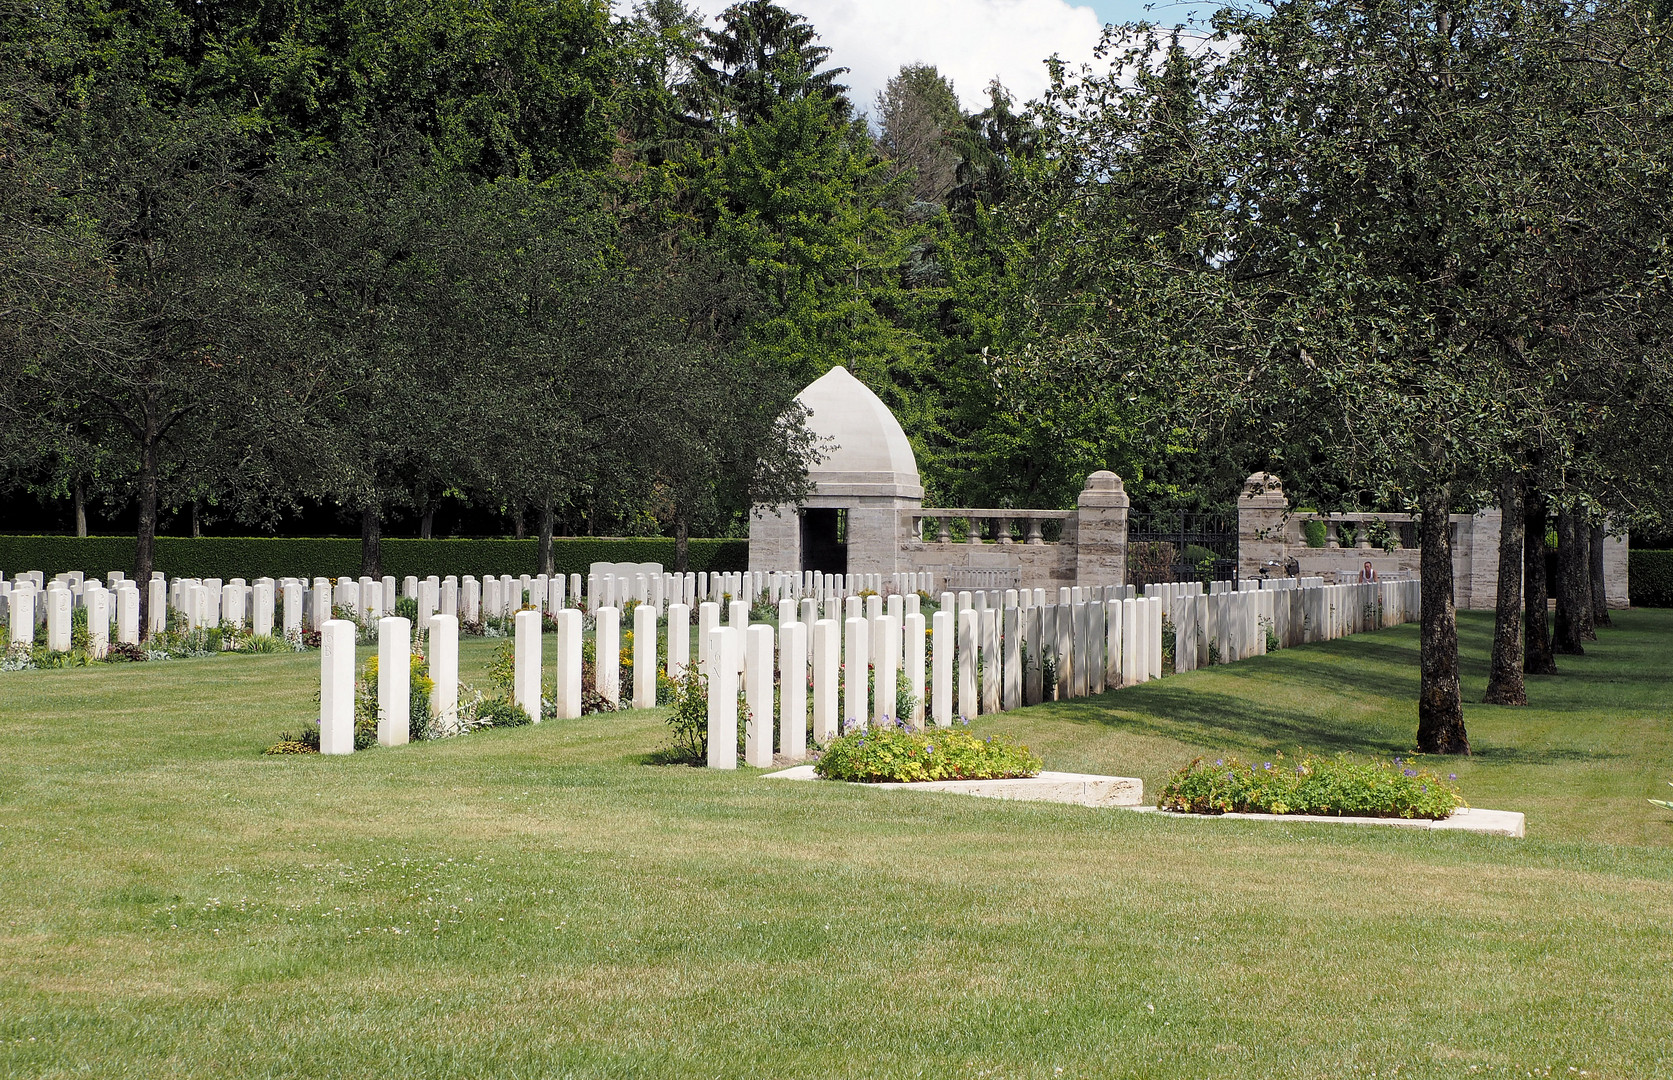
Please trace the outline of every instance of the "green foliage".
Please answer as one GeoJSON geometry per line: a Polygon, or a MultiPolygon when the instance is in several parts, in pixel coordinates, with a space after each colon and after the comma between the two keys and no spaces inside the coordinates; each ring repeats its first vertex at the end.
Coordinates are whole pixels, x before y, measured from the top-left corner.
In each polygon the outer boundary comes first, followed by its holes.
{"type": "Polygon", "coordinates": [[[1306,519],[1301,524],[1307,546],[1311,548],[1324,548],[1327,542],[1328,534],[1327,524],[1323,520],[1313,519],[1306,519]]]}
{"type": "MultiPolygon", "coordinates": [[[[360,568],[360,540],[347,538],[157,537],[155,568],[172,577],[272,577],[357,576],[360,568]]],[[[384,573],[397,577],[534,573],[538,566],[538,541],[509,539],[385,539],[381,543],[384,573]]],[[[126,571],[133,566],[135,539],[128,537],[0,536],[0,571],[9,575],[39,569],[48,576],[78,570],[101,577],[113,568],[126,571]]],[[[673,567],[675,540],[666,538],[632,538],[562,537],[553,539],[555,572],[587,574],[593,561],[654,562],[673,567]]],[[[742,571],[749,565],[747,540],[693,539],[689,541],[689,566],[692,571],[742,571]]]]}
{"type": "Polygon", "coordinates": [[[269,634],[257,635],[251,634],[239,639],[236,651],[252,654],[275,654],[290,653],[294,651],[290,642],[282,636],[269,634]]]}
{"type": "Polygon", "coordinates": [[[978,736],[962,728],[940,729],[919,732],[903,726],[879,726],[842,735],[827,745],[815,768],[821,777],[859,782],[911,782],[968,779],[990,779],[1037,776],[1043,764],[1023,746],[1002,735],[978,736]]]}
{"type": "Polygon", "coordinates": [[[269,746],[263,751],[264,755],[315,754],[319,753],[318,738],[316,730],[312,743],[287,735],[281,737],[279,741],[269,746]]]}
{"type": "Polygon", "coordinates": [[[1280,753],[1257,767],[1234,758],[1218,759],[1211,764],[1198,757],[1181,769],[1164,784],[1156,805],[1163,810],[1201,814],[1250,813],[1444,819],[1465,802],[1454,784],[1455,774],[1445,779],[1425,769],[1417,769],[1415,759],[1359,760],[1345,754],[1333,758],[1305,757],[1297,764],[1288,763],[1280,753]]]}
{"type": "Polygon", "coordinates": [[[502,698],[489,698],[482,701],[477,707],[476,718],[479,726],[506,727],[528,726],[533,720],[522,706],[508,699],[502,698]]]}
{"type": "Polygon", "coordinates": [[[509,698],[513,692],[515,669],[515,638],[506,637],[496,646],[486,669],[486,679],[492,695],[509,698]]]}
{"type": "Polygon", "coordinates": [[[1367,521],[1365,526],[1367,539],[1373,547],[1379,548],[1386,552],[1393,552],[1399,545],[1399,541],[1385,520],[1378,518],[1374,518],[1367,521]]]}
{"type": "Polygon", "coordinates": [[[693,664],[671,680],[666,674],[659,677],[659,697],[667,701],[670,709],[666,721],[672,740],[672,754],[676,760],[698,766],[706,764],[708,744],[708,679],[693,664]]]}
{"type": "Polygon", "coordinates": [[[1631,549],[1629,553],[1629,592],[1631,604],[1636,607],[1673,607],[1673,550],[1647,550],[1631,549]]]}
{"type": "Polygon", "coordinates": [[[320,752],[320,730],[317,721],[296,732],[285,732],[280,734],[276,742],[264,750],[264,754],[272,755],[316,753],[320,752]]]}

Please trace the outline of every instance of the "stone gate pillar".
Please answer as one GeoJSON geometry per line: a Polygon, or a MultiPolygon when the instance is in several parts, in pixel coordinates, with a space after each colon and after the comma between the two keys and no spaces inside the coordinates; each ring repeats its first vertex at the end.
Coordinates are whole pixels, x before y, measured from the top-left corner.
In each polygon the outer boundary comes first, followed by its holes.
{"type": "Polygon", "coordinates": [[[1076,540],[1076,579],[1082,587],[1125,584],[1128,519],[1130,501],[1124,490],[1122,479],[1111,471],[1101,470],[1090,474],[1077,501],[1076,540]]]}
{"type": "Polygon", "coordinates": [[[1259,472],[1248,476],[1238,502],[1238,543],[1239,577],[1258,578],[1264,566],[1275,576],[1283,576],[1287,553],[1286,528],[1289,507],[1279,479],[1269,473],[1259,472]]]}

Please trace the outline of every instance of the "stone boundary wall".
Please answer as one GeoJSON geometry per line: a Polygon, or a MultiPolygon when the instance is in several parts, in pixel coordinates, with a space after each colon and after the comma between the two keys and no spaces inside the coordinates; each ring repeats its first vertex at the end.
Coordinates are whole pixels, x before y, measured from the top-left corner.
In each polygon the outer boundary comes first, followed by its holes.
{"type": "MultiPolygon", "coordinates": [[[[1260,472],[1249,477],[1238,503],[1240,579],[1284,577],[1293,559],[1303,577],[1319,577],[1330,583],[1355,583],[1365,563],[1369,562],[1380,577],[1415,576],[1420,572],[1420,548],[1406,545],[1415,532],[1415,516],[1401,513],[1355,512],[1332,514],[1300,513],[1292,510],[1278,478],[1260,472]],[[1392,551],[1370,545],[1365,525],[1380,520],[1399,543],[1392,551]],[[1304,522],[1314,520],[1326,523],[1327,545],[1318,549],[1307,544],[1304,522]],[[1349,528],[1356,537],[1348,547],[1340,544],[1349,528]]],[[[1502,514],[1497,508],[1473,514],[1451,514],[1455,604],[1462,610],[1494,610],[1497,597],[1498,547],[1502,514]]],[[[1610,607],[1629,607],[1628,541],[1625,534],[1608,536],[1604,556],[1606,595],[1610,607]]]]}

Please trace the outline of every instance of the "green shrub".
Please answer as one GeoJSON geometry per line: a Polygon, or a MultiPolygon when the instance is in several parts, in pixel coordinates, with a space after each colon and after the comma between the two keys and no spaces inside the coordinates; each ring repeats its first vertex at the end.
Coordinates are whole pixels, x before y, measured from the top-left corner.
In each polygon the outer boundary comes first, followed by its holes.
{"type": "Polygon", "coordinates": [[[317,722],[295,733],[280,733],[277,742],[264,750],[264,754],[272,755],[285,754],[319,753],[320,748],[320,732],[317,722]]]}
{"type": "Polygon", "coordinates": [[[1643,549],[1629,550],[1629,597],[1632,605],[1643,607],[1673,607],[1673,551],[1643,549]]]}
{"type": "Polygon", "coordinates": [[[317,742],[313,745],[303,742],[287,738],[283,738],[263,751],[265,755],[304,754],[315,754],[319,753],[317,742]]]}
{"type": "Polygon", "coordinates": [[[1163,787],[1156,806],[1161,809],[1195,814],[1250,813],[1443,819],[1465,803],[1450,773],[1446,779],[1417,766],[1415,760],[1361,761],[1346,754],[1333,758],[1304,757],[1297,765],[1286,761],[1281,753],[1258,766],[1230,758],[1207,763],[1199,757],[1180,769],[1163,787]]]}
{"type": "Polygon", "coordinates": [[[1306,545],[1311,548],[1324,548],[1327,541],[1328,532],[1326,522],[1316,519],[1307,519],[1301,522],[1306,545]]]}
{"type": "Polygon", "coordinates": [[[478,705],[476,719],[479,726],[506,727],[526,726],[532,723],[532,719],[523,707],[509,699],[485,699],[478,705]]]}
{"type": "MultiPolygon", "coordinates": [[[[157,537],[154,568],[172,577],[299,577],[359,575],[361,542],[355,538],[157,537]]],[[[383,570],[394,577],[536,573],[538,562],[537,539],[416,539],[384,538],[381,543],[383,570]]],[[[42,570],[49,579],[61,572],[80,571],[102,578],[112,569],[132,571],[136,541],[133,537],[7,536],[0,536],[0,570],[10,576],[26,570],[42,570]]],[[[657,562],[673,567],[676,543],[670,538],[564,537],[553,539],[554,572],[586,574],[592,562],[657,562]]],[[[748,541],[739,539],[691,539],[687,550],[690,571],[739,571],[748,568],[748,541]]]]}
{"type": "Polygon", "coordinates": [[[271,634],[259,635],[252,634],[240,639],[238,651],[253,654],[271,654],[290,653],[294,651],[293,647],[287,639],[281,636],[271,634]]]}
{"type": "Polygon", "coordinates": [[[670,731],[673,743],[670,755],[674,760],[700,766],[706,764],[708,744],[708,680],[694,664],[685,668],[680,675],[671,678],[664,674],[659,677],[659,698],[668,701],[671,710],[665,721],[670,731]]]}
{"type": "Polygon", "coordinates": [[[815,768],[818,776],[857,782],[916,782],[965,779],[993,779],[1036,776],[1042,763],[1024,747],[1001,735],[980,737],[962,728],[917,731],[890,724],[844,734],[827,745],[815,768]]]}

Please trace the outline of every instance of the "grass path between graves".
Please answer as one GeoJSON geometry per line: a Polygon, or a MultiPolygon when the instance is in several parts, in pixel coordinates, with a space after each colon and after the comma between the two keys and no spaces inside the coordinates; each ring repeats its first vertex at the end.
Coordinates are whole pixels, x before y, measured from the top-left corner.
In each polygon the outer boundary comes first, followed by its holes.
{"type": "MultiPolygon", "coordinates": [[[[1534,681],[1530,709],[1468,708],[1476,757],[1455,766],[1472,804],[1528,812],[1527,841],[1385,829],[1170,820],[1124,812],[783,782],[640,762],[663,742],[660,712],[621,713],[332,759],[259,756],[278,731],[314,716],[318,656],[232,657],[121,667],[0,674],[0,1077],[1353,1077],[1572,1076],[1646,1078],[1673,1076],[1673,816],[1644,802],[1673,777],[1673,612],[1632,612],[1558,678],[1534,681]]],[[[1410,626],[1181,676],[1083,702],[1043,706],[977,722],[1023,736],[1053,768],[1143,776],[1149,789],[1196,753],[1405,752],[1415,731],[1416,631],[1410,626]]],[[[1467,694],[1483,690],[1490,617],[1462,616],[1467,694]]],[[[492,645],[468,642],[464,667],[481,667],[492,645]]]]}

